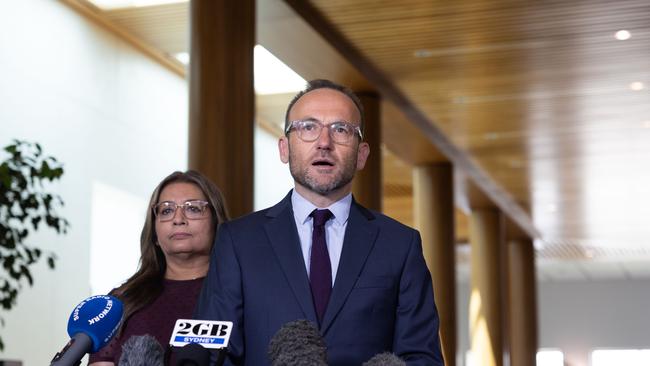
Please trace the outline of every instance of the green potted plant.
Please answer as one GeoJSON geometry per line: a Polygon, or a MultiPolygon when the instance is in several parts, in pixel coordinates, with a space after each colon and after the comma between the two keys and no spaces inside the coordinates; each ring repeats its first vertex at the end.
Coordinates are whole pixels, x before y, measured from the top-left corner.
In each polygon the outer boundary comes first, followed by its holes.
{"type": "MultiPolygon", "coordinates": [[[[0,164],[0,305],[4,311],[10,310],[16,303],[17,296],[25,282],[32,286],[34,281],[30,267],[37,263],[44,256],[50,269],[54,269],[56,258],[54,252],[45,252],[27,241],[30,234],[42,227],[48,227],[60,234],[66,233],[69,226],[68,221],[57,214],[56,209],[64,205],[61,196],[47,192],[45,183],[60,179],[64,171],[62,165],[53,157],[44,155],[40,144],[15,139],[12,144],[5,147],[4,152],[10,156],[0,164]]],[[[0,350],[4,349],[4,345],[0,337],[0,350]]],[[[4,319],[0,319],[4,326],[4,319]]]]}

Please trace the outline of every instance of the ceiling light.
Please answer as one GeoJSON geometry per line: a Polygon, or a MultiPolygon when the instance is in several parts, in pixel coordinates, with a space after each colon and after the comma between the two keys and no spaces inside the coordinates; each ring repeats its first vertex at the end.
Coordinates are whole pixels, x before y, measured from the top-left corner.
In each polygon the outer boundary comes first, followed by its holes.
{"type": "Polygon", "coordinates": [[[629,31],[625,30],[618,30],[615,35],[616,39],[621,40],[626,40],[630,38],[631,38],[631,34],[629,31]]]}
{"type": "Polygon", "coordinates": [[[304,79],[266,49],[260,45],[256,45],[254,49],[254,85],[256,94],[267,94],[294,93],[305,88],[306,82],[304,79]]]}
{"type": "Polygon", "coordinates": [[[650,127],[650,120],[647,120],[643,122],[643,126],[644,128],[649,129],[650,127]]]}
{"type": "Polygon", "coordinates": [[[485,140],[495,140],[499,138],[499,134],[495,132],[491,132],[484,134],[484,136],[483,136],[485,140]]]}
{"type": "Polygon", "coordinates": [[[188,52],[182,52],[174,55],[175,58],[184,65],[186,66],[189,65],[190,60],[190,56],[188,52]]]}
{"type": "Polygon", "coordinates": [[[548,204],[547,207],[547,211],[550,212],[556,212],[557,210],[557,206],[554,204],[548,204]]]}
{"type": "Polygon", "coordinates": [[[629,84],[629,88],[634,91],[640,91],[644,89],[645,87],[643,83],[638,81],[637,81],[629,84]]]}

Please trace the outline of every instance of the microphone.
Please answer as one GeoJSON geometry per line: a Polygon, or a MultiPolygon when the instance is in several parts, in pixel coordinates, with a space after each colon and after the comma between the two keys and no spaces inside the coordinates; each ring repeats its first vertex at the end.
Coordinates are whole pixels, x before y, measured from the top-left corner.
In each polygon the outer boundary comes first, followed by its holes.
{"type": "Polygon", "coordinates": [[[50,366],[68,366],[79,365],[81,359],[87,352],[96,352],[110,341],[119,327],[121,321],[123,310],[123,305],[117,298],[106,295],[97,295],[85,299],[74,308],[69,318],[67,329],[68,333],[71,338],[61,351],[56,354],[51,361],[50,366]]]}
{"type": "Polygon", "coordinates": [[[170,341],[170,345],[176,347],[182,347],[190,343],[196,343],[206,348],[215,349],[221,349],[227,347],[233,326],[233,322],[227,321],[201,320],[186,319],[178,319],[172,332],[170,341]]]}
{"type": "Polygon", "coordinates": [[[162,347],[155,337],[147,334],[146,335],[134,336],[130,337],[122,346],[122,353],[117,366],[163,366],[165,353],[162,347]]]}
{"type": "Polygon", "coordinates": [[[363,366],[406,366],[406,362],[401,359],[392,353],[388,352],[378,354],[374,356],[366,362],[361,365],[363,366]]]}
{"type": "MultiPolygon", "coordinates": [[[[211,356],[210,351],[199,344],[195,343],[189,343],[182,347],[175,352],[176,366],[210,366],[210,358],[211,356]]],[[[217,364],[222,364],[222,362],[217,364]]]]}
{"type": "Polygon", "coordinates": [[[175,352],[177,365],[209,365],[204,361],[205,354],[210,359],[210,349],[216,350],[216,365],[221,365],[225,362],[226,350],[233,327],[233,323],[229,321],[199,320],[188,319],[178,319],[171,334],[170,346],[179,349],[175,352]]]}
{"type": "Polygon", "coordinates": [[[302,319],[287,323],[280,328],[272,338],[270,342],[267,354],[272,366],[327,366],[327,360],[326,345],[318,330],[314,324],[306,320],[302,319]]]}

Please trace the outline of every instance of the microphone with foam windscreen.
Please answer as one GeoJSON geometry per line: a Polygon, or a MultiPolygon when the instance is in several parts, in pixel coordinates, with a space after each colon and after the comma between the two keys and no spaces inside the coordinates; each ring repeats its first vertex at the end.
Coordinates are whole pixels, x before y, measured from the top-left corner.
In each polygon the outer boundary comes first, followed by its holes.
{"type": "Polygon", "coordinates": [[[147,334],[146,335],[134,336],[130,337],[122,346],[122,352],[119,361],[118,366],[164,366],[164,361],[165,353],[162,347],[155,337],[147,334]]]}
{"type": "Polygon", "coordinates": [[[112,296],[104,295],[100,295],[90,297],[84,300],[75,307],[70,316],[67,329],[68,333],[71,338],[61,351],[56,354],[51,362],[50,366],[69,366],[78,365],[82,357],[87,353],[92,352],[96,352],[110,341],[119,327],[123,311],[123,305],[118,299],[112,296]]]}
{"type": "Polygon", "coordinates": [[[269,343],[268,356],[272,366],[327,366],[327,360],[326,345],[318,330],[314,324],[306,320],[297,320],[285,324],[278,330],[269,343]]]}
{"type": "Polygon", "coordinates": [[[401,359],[394,354],[389,352],[378,354],[373,357],[369,360],[365,362],[362,366],[406,366],[406,362],[401,359]]]}

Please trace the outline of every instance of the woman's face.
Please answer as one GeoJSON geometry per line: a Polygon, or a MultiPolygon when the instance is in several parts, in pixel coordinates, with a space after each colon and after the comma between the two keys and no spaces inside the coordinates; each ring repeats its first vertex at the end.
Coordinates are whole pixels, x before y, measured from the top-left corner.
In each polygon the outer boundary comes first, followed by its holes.
{"type": "Polygon", "coordinates": [[[209,256],[215,230],[212,224],[212,213],[209,206],[203,207],[202,214],[197,213],[196,206],[186,207],[186,210],[193,210],[193,213],[187,212],[181,206],[186,206],[186,202],[199,201],[208,201],[198,186],[191,183],[178,182],[169,184],[161,191],[158,203],[166,202],[170,204],[161,207],[155,221],[155,228],[159,244],[166,258],[176,256],[187,258],[197,255],[204,255],[209,256]],[[167,215],[162,215],[164,209],[167,215]]]}

